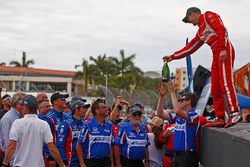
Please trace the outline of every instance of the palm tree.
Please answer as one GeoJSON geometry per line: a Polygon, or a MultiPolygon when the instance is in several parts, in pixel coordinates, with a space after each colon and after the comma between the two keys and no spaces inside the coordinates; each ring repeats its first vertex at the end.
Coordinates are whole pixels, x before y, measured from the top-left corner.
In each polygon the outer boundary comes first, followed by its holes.
{"type": "Polygon", "coordinates": [[[34,64],[34,60],[33,59],[29,60],[26,59],[26,52],[22,52],[22,62],[21,63],[17,61],[14,60],[9,63],[11,65],[13,65],[17,67],[27,67],[33,64],[34,64]]]}
{"type": "Polygon", "coordinates": [[[1,66],[6,66],[6,63],[5,62],[1,62],[0,65],[1,66]]]}
{"type": "Polygon", "coordinates": [[[139,68],[135,66],[133,60],[134,60],[136,55],[134,54],[131,55],[127,57],[126,58],[125,53],[123,49],[121,50],[120,51],[120,58],[118,59],[114,57],[112,58],[116,65],[117,65],[117,69],[118,68],[121,75],[122,76],[125,74],[123,73],[132,72],[136,72],[141,73],[143,72],[139,68]]]}

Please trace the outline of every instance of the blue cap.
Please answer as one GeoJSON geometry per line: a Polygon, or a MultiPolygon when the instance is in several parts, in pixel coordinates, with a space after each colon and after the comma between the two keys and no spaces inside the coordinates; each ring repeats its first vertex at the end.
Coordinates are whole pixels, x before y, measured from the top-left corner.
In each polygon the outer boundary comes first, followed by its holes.
{"type": "Polygon", "coordinates": [[[58,92],[53,94],[52,93],[51,99],[51,103],[52,103],[56,100],[62,98],[68,98],[69,96],[69,94],[61,94],[58,92]]]}
{"type": "Polygon", "coordinates": [[[22,101],[22,105],[27,105],[25,106],[31,107],[38,108],[38,103],[36,99],[33,95],[27,95],[27,97],[26,95],[22,101]]]}
{"type": "Polygon", "coordinates": [[[90,106],[90,104],[85,104],[82,100],[78,100],[74,102],[73,102],[72,106],[75,108],[84,107],[85,108],[89,108],[90,106]]]}
{"type": "Polygon", "coordinates": [[[88,102],[80,96],[73,96],[71,99],[71,103],[73,103],[78,100],[80,100],[84,102],[88,102]]]}
{"type": "Polygon", "coordinates": [[[141,112],[142,114],[141,108],[139,106],[135,105],[136,106],[133,106],[128,109],[129,113],[129,114],[133,114],[137,112],[141,112]]]}

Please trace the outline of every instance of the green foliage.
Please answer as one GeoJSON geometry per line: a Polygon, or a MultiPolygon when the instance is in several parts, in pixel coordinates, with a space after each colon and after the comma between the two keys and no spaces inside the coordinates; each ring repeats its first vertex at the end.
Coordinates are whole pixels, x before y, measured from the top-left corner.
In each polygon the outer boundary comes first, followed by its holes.
{"type": "Polygon", "coordinates": [[[22,62],[17,62],[19,61],[14,60],[9,63],[11,65],[13,65],[17,67],[27,67],[31,65],[35,64],[33,59],[29,60],[27,60],[26,53],[27,52],[22,52],[22,62]]]}
{"type": "MultiPolygon", "coordinates": [[[[126,57],[124,50],[120,50],[120,54],[118,58],[111,56],[107,56],[106,54],[100,55],[96,57],[90,56],[89,59],[89,63],[87,67],[87,80],[88,84],[90,84],[94,87],[99,84],[104,85],[106,84],[106,76],[108,79],[108,87],[118,88],[123,89],[129,90],[133,89],[140,90],[151,90],[156,91],[157,85],[159,83],[159,79],[155,79],[147,78],[143,76],[143,72],[140,68],[135,65],[134,60],[136,57],[135,53],[126,57]]],[[[87,93],[93,95],[97,94],[102,95],[99,90],[90,90],[92,91],[87,93]]],[[[75,77],[78,78],[83,78],[83,72],[78,72],[75,77]]]]}

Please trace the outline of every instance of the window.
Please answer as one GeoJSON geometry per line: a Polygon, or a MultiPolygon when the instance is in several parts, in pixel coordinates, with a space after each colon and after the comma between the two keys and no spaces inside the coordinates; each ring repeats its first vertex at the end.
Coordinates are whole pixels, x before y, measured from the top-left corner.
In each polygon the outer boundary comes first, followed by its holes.
{"type": "Polygon", "coordinates": [[[30,90],[33,91],[44,91],[48,92],[59,91],[67,91],[67,83],[61,83],[45,82],[31,82],[30,85],[30,90]]]}
{"type": "Polygon", "coordinates": [[[12,81],[0,81],[2,86],[7,90],[5,91],[11,91],[12,89],[12,81]]]}
{"type": "Polygon", "coordinates": [[[18,91],[25,91],[26,89],[26,81],[16,81],[15,84],[15,90],[18,91]]]}

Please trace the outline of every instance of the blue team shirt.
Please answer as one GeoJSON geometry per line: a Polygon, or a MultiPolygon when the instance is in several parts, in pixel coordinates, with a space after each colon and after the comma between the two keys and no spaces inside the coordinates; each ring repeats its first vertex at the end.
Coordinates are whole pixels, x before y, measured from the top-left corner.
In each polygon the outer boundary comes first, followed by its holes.
{"type": "Polygon", "coordinates": [[[193,110],[195,109],[192,109],[187,112],[188,114],[189,119],[187,120],[184,119],[178,116],[173,112],[169,112],[170,120],[170,124],[175,123],[174,132],[174,151],[195,151],[196,139],[197,133],[199,126],[199,117],[198,113],[193,110]]]}
{"type": "Polygon", "coordinates": [[[149,139],[147,133],[145,124],[140,124],[140,131],[138,132],[133,128],[131,123],[129,122],[124,124],[121,126],[114,142],[114,144],[122,146],[121,147],[121,156],[123,156],[129,159],[136,159],[141,160],[145,158],[145,154],[146,148],[149,144],[150,145],[149,139]]]}
{"type": "MultiPolygon", "coordinates": [[[[54,142],[55,140],[56,142],[56,133],[58,125],[63,122],[63,121],[67,119],[66,118],[63,112],[57,112],[54,108],[52,109],[46,114],[46,118],[43,119],[46,121],[47,121],[51,129],[52,134],[54,142]]],[[[45,153],[48,157],[52,157],[48,149],[46,147],[44,151],[45,153]]]]}
{"type": "Polygon", "coordinates": [[[84,123],[84,119],[78,120],[72,117],[68,117],[67,120],[62,122],[58,127],[58,129],[56,133],[56,145],[60,153],[62,159],[68,161],[71,167],[75,166],[73,164],[76,166],[77,163],[79,167],[79,163],[76,152],[76,145],[78,137],[80,133],[82,127],[84,123]]]}
{"type": "Polygon", "coordinates": [[[110,155],[110,150],[113,139],[112,124],[109,120],[105,120],[105,122],[103,125],[99,124],[95,118],[93,116],[88,122],[84,123],[82,129],[78,138],[78,143],[82,144],[83,152],[83,158],[86,159],[95,159],[108,158],[110,155]]]}

